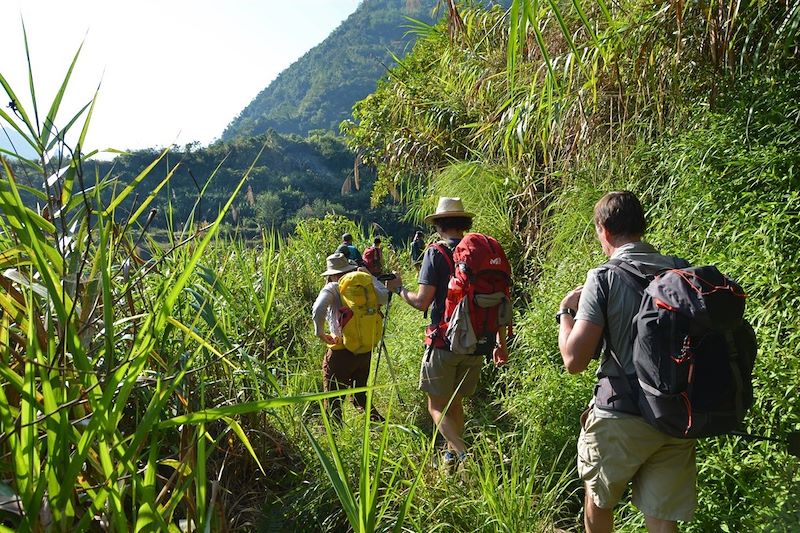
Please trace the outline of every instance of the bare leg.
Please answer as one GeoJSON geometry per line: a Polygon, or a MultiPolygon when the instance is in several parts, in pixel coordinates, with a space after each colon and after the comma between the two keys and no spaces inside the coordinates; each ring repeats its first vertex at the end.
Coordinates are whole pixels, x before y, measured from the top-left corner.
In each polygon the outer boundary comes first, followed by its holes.
{"type": "Polygon", "coordinates": [[[448,409],[449,397],[437,396],[429,395],[428,409],[434,423],[439,426],[439,430],[447,442],[449,447],[458,453],[464,453],[466,449],[463,439],[464,417],[462,398],[459,396],[454,397],[448,409]]]}
{"type": "Polygon", "coordinates": [[[677,522],[673,521],[659,519],[645,515],[646,526],[649,533],[678,533],[678,527],[677,522]]]}
{"type": "Polygon", "coordinates": [[[613,524],[614,518],[613,513],[613,509],[604,509],[596,506],[587,487],[585,499],[585,514],[584,518],[585,528],[587,533],[611,533],[613,530],[613,524]]]}

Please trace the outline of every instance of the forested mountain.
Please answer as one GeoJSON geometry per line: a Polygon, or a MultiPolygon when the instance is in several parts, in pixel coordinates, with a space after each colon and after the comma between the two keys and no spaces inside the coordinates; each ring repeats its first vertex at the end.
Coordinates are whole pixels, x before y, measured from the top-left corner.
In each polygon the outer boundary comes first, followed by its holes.
{"type": "Polygon", "coordinates": [[[272,128],[279,132],[306,135],[310,130],[321,129],[337,131],[339,123],[350,116],[350,110],[353,104],[375,90],[377,80],[385,74],[387,66],[393,64],[392,54],[403,56],[415,41],[415,35],[409,32],[410,21],[406,17],[429,22],[438,0],[364,0],[355,12],[351,15],[321,43],[309,51],[283,72],[250,103],[227,127],[222,135],[224,141],[235,137],[261,134],[272,128]]]}
{"type": "MultiPolygon", "coordinates": [[[[299,220],[325,216],[328,212],[343,215],[368,225],[375,222],[388,229],[398,230],[396,223],[401,214],[398,207],[384,206],[372,209],[369,202],[374,175],[366,169],[361,169],[359,188],[356,188],[353,169],[353,154],[340,139],[329,133],[318,132],[306,137],[280,135],[272,130],[265,134],[222,142],[203,149],[194,149],[190,146],[173,151],[161,160],[137,187],[141,197],[158,186],[170,171],[175,171],[167,186],[160,191],[154,203],[159,213],[152,223],[157,227],[166,227],[171,219],[176,224],[182,224],[191,216],[197,221],[212,220],[233,192],[244,174],[249,171],[243,192],[236,197],[226,224],[244,228],[274,228],[284,233],[290,232],[299,220]]],[[[117,178],[126,183],[160,155],[155,149],[137,151],[118,157],[112,162],[96,162],[100,175],[117,178]]],[[[123,220],[128,209],[122,209],[117,218],[123,220]]]]}

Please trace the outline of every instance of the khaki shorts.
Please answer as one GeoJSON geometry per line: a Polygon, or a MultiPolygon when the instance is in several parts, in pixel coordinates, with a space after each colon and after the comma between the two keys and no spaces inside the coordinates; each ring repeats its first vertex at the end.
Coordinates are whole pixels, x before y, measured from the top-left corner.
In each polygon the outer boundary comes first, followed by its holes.
{"type": "Polygon", "coordinates": [[[426,347],[421,366],[419,389],[432,396],[450,397],[457,391],[461,397],[471,396],[475,391],[479,382],[480,374],[484,360],[484,356],[455,354],[447,350],[430,347],[426,347]]]}
{"type": "Polygon", "coordinates": [[[696,505],[696,482],[695,441],[691,439],[679,439],[663,434],[648,424],[640,417],[630,415],[613,418],[598,417],[595,411],[591,409],[578,441],[578,472],[595,504],[602,509],[614,509],[631,481],[632,501],[637,508],[647,516],[664,520],[679,521],[688,521],[692,519],[696,505]]]}

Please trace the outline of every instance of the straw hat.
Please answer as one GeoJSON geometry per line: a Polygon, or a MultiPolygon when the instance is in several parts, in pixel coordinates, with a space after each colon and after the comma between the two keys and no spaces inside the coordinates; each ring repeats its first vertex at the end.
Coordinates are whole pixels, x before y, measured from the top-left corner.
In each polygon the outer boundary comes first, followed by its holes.
{"type": "Polygon", "coordinates": [[[440,197],[435,213],[432,214],[425,217],[424,221],[427,223],[432,223],[435,219],[449,217],[460,217],[473,218],[474,214],[464,211],[463,205],[461,199],[456,197],[440,197]]]}
{"type": "Polygon", "coordinates": [[[357,265],[347,259],[345,255],[341,253],[334,253],[326,258],[326,262],[327,270],[321,274],[323,277],[338,274],[343,274],[357,269],[357,265]]]}

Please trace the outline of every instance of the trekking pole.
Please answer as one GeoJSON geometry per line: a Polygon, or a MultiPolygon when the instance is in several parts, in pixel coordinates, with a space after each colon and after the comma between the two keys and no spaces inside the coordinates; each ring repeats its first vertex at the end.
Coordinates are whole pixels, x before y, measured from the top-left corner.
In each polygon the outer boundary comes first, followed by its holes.
{"type": "MultiPolygon", "coordinates": [[[[405,408],[405,404],[400,394],[399,387],[396,375],[392,365],[388,350],[386,346],[384,341],[382,339],[381,344],[381,349],[385,352],[386,356],[387,367],[389,371],[390,376],[394,384],[399,403],[401,407],[405,408]]],[[[377,364],[376,366],[376,375],[377,373],[377,364]]],[[[387,308],[388,311],[388,305],[387,308]]]]}
{"type": "Polygon", "coordinates": [[[389,313],[390,304],[391,304],[392,293],[390,290],[389,294],[385,312],[383,317],[382,330],[378,350],[378,356],[376,362],[375,373],[373,381],[373,386],[377,383],[377,376],[382,354],[385,350],[385,336],[389,313]]]}
{"type": "Polygon", "coordinates": [[[729,433],[747,440],[762,441],[787,444],[787,450],[789,454],[800,458],[800,432],[790,432],[786,438],[781,438],[762,436],[734,430],[729,433]]]}
{"type": "MultiPolygon", "coordinates": [[[[375,374],[373,382],[373,386],[376,384],[381,355],[385,353],[387,365],[391,379],[394,383],[396,392],[400,405],[405,408],[405,405],[400,394],[396,376],[385,342],[385,337],[391,303],[393,292],[389,291],[386,309],[382,326],[382,330],[375,370],[375,374]]],[[[377,277],[381,281],[387,281],[395,278],[395,274],[383,274],[377,277]]]]}

